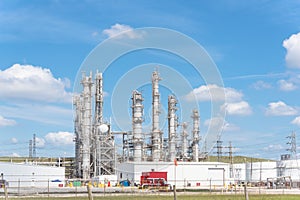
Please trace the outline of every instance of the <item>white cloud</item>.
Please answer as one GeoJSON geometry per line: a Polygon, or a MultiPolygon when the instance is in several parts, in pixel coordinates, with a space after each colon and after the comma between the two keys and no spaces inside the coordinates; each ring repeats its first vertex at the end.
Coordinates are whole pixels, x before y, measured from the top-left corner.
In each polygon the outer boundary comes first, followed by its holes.
{"type": "Polygon", "coordinates": [[[19,143],[18,142],[17,138],[11,138],[11,143],[15,144],[19,143]]]}
{"type": "Polygon", "coordinates": [[[103,30],[103,34],[104,34],[111,38],[112,37],[116,37],[120,38],[127,37],[131,39],[141,38],[142,37],[141,35],[136,33],[133,28],[128,25],[120,24],[116,23],[118,24],[113,25],[108,29],[103,30]]]}
{"type": "Polygon", "coordinates": [[[297,89],[297,87],[293,82],[284,80],[280,80],[278,81],[279,87],[279,89],[283,91],[291,91],[297,89]]]}
{"type": "Polygon", "coordinates": [[[0,115],[0,127],[7,126],[12,126],[16,124],[16,121],[9,119],[7,119],[0,115]]]}
{"type": "Polygon", "coordinates": [[[72,102],[72,93],[66,91],[65,89],[70,86],[70,81],[67,79],[63,80],[59,78],[54,77],[49,69],[28,65],[15,64],[7,69],[3,71],[0,70],[0,99],[11,100],[27,100],[47,102],[72,102]]]}
{"type": "Polygon", "coordinates": [[[272,88],[272,85],[263,81],[259,80],[260,81],[255,82],[252,86],[254,89],[259,90],[268,89],[272,88]]]}
{"type": "Polygon", "coordinates": [[[287,40],[286,38],[283,42],[283,47],[286,48],[287,52],[285,59],[286,61],[287,66],[291,68],[300,68],[300,58],[299,54],[300,50],[300,33],[299,33],[291,35],[287,40]]]}
{"type": "Polygon", "coordinates": [[[41,148],[45,146],[45,140],[42,138],[40,138],[36,137],[36,147],[41,148]]]}
{"type": "Polygon", "coordinates": [[[14,152],[15,153],[13,153],[9,156],[14,157],[21,157],[19,154],[14,152]]]}
{"type": "Polygon", "coordinates": [[[291,123],[296,125],[300,126],[300,116],[299,116],[295,118],[291,123]]]}
{"type": "Polygon", "coordinates": [[[218,117],[214,117],[216,118],[213,118],[205,120],[204,125],[208,127],[211,126],[213,128],[222,127],[222,130],[225,131],[234,131],[239,130],[239,127],[235,126],[237,125],[231,124],[229,123],[222,118],[218,117]]]}
{"type": "Polygon", "coordinates": [[[268,146],[263,148],[265,151],[270,151],[283,150],[284,148],[282,145],[278,144],[272,144],[268,146]]]}
{"type": "Polygon", "coordinates": [[[223,101],[224,99],[224,93],[226,97],[226,100],[229,102],[234,102],[239,101],[242,99],[243,95],[242,93],[238,91],[233,88],[225,88],[212,84],[208,84],[210,85],[203,85],[197,88],[193,89],[194,90],[185,96],[185,97],[188,101],[192,101],[195,97],[198,101],[210,101],[213,93],[214,99],[212,100],[217,101],[223,101]]]}
{"type": "Polygon", "coordinates": [[[239,101],[241,102],[230,103],[226,103],[221,107],[226,110],[225,111],[225,112],[230,115],[248,115],[252,114],[252,110],[248,102],[244,101],[239,101]]]}
{"type": "Polygon", "coordinates": [[[74,140],[74,134],[69,132],[64,132],[60,131],[62,132],[48,133],[45,137],[46,141],[56,146],[63,145],[74,145],[73,138],[74,140]]]}
{"type": "Polygon", "coordinates": [[[296,115],[298,113],[297,109],[287,105],[283,102],[281,101],[277,101],[279,102],[272,102],[268,104],[268,108],[266,110],[266,115],[275,116],[287,116],[296,115]]]}

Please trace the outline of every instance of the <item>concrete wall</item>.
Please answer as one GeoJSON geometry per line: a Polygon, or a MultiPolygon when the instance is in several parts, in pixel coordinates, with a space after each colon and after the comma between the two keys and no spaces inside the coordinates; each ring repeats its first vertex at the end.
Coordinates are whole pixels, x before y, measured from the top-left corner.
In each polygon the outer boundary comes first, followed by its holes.
{"type": "Polygon", "coordinates": [[[9,187],[48,187],[48,183],[50,187],[57,187],[61,184],[65,185],[64,181],[65,179],[65,167],[57,167],[41,166],[29,164],[25,164],[7,163],[0,162],[0,173],[3,174],[3,178],[9,182],[9,187]]]}

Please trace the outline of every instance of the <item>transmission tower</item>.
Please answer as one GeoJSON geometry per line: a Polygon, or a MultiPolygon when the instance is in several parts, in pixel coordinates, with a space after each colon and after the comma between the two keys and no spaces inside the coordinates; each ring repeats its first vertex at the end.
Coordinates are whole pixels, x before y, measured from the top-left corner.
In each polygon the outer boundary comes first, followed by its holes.
{"type": "Polygon", "coordinates": [[[230,140],[229,145],[227,148],[228,148],[228,153],[230,165],[230,177],[233,178],[234,177],[233,174],[233,153],[232,149],[233,149],[231,141],[230,140]]]}
{"type": "Polygon", "coordinates": [[[232,147],[233,149],[232,144],[232,143],[230,140],[228,148],[229,152],[228,150],[229,158],[230,165],[233,165],[233,154],[232,147]]]}
{"type": "Polygon", "coordinates": [[[297,160],[297,151],[296,138],[296,133],[294,131],[291,133],[292,134],[286,137],[289,139],[289,142],[286,143],[290,146],[287,150],[287,151],[291,152],[292,156],[296,158],[297,160]]]}
{"type": "Polygon", "coordinates": [[[32,150],[33,154],[33,156],[32,154],[33,158],[36,158],[36,134],[33,134],[33,152],[32,150]]]}
{"type": "Polygon", "coordinates": [[[29,140],[29,158],[32,158],[32,140],[33,139],[29,140]]]}
{"type": "Polygon", "coordinates": [[[222,153],[223,146],[222,145],[223,141],[219,140],[221,139],[219,138],[216,143],[216,147],[214,147],[218,150],[215,152],[217,155],[217,161],[220,162],[221,160],[221,159],[223,152],[222,153]]]}

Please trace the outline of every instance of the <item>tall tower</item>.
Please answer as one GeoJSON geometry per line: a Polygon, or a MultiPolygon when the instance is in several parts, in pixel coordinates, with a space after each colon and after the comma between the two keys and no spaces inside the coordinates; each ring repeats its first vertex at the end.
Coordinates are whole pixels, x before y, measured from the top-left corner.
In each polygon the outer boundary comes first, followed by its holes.
{"type": "Polygon", "coordinates": [[[159,126],[160,104],[159,82],[161,79],[159,76],[159,75],[158,71],[154,71],[152,74],[152,160],[156,162],[160,160],[161,158],[162,137],[162,133],[159,126]]]}
{"type": "Polygon", "coordinates": [[[89,179],[90,177],[90,140],[92,129],[91,122],[92,124],[92,111],[91,113],[92,105],[92,95],[91,91],[92,85],[92,73],[90,73],[90,76],[86,77],[84,73],[82,79],[81,83],[83,86],[83,92],[82,96],[83,100],[82,115],[82,136],[81,140],[82,144],[82,178],[85,179],[89,179]]]}
{"type": "Polygon", "coordinates": [[[173,161],[176,157],[176,136],[177,122],[177,118],[176,114],[177,108],[176,106],[177,102],[176,98],[172,95],[171,94],[168,98],[168,127],[169,145],[169,161],[173,161]]]}
{"type": "Polygon", "coordinates": [[[33,156],[32,154],[33,158],[36,158],[36,134],[33,134],[33,156]]]}
{"type": "Polygon", "coordinates": [[[93,175],[96,176],[100,175],[101,171],[100,164],[101,155],[100,148],[100,127],[103,123],[103,92],[102,77],[102,73],[97,72],[95,76],[95,110],[94,117],[93,130],[92,132],[93,134],[91,138],[92,139],[92,143],[91,156],[93,160],[92,167],[93,165],[93,175]]]}
{"type": "Polygon", "coordinates": [[[198,110],[194,109],[193,112],[192,116],[191,116],[193,120],[193,131],[192,129],[193,137],[192,149],[193,153],[193,160],[194,162],[198,162],[199,154],[199,147],[200,135],[199,137],[200,129],[200,118],[198,110]]]}
{"type": "Polygon", "coordinates": [[[32,139],[30,139],[29,142],[29,158],[32,158],[32,139]]]}
{"type": "Polygon", "coordinates": [[[96,73],[95,86],[96,84],[95,101],[95,124],[97,125],[101,125],[103,122],[103,94],[102,73],[96,73]]]}
{"type": "Polygon", "coordinates": [[[81,99],[79,95],[75,95],[73,98],[73,104],[75,109],[74,122],[75,141],[75,168],[74,175],[77,177],[82,177],[82,172],[81,168],[82,162],[82,153],[81,155],[82,145],[81,141],[82,135],[82,104],[81,99]]]}
{"type": "Polygon", "coordinates": [[[187,157],[188,147],[188,140],[187,136],[188,138],[187,126],[188,126],[186,122],[183,122],[182,125],[182,133],[181,135],[182,139],[181,154],[184,162],[185,160],[186,162],[188,155],[187,157]]]}
{"type": "Polygon", "coordinates": [[[96,83],[95,88],[95,112],[94,116],[93,137],[92,135],[93,142],[91,151],[91,155],[93,158],[93,176],[106,175],[110,175],[115,173],[115,166],[116,162],[115,151],[114,137],[111,131],[110,124],[104,122],[103,117],[103,102],[104,104],[103,95],[103,80],[102,73],[97,72],[95,80],[96,83]]]}
{"type": "Polygon", "coordinates": [[[132,132],[133,136],[134,156],[134,161],[138,162],[142,161],[143,150],[142,149],[143,143],[142,132],[143,112],[143,103],[142,105],[143,100],[142,95],[141,93],[135,90],[132,94],[132,132]]]}

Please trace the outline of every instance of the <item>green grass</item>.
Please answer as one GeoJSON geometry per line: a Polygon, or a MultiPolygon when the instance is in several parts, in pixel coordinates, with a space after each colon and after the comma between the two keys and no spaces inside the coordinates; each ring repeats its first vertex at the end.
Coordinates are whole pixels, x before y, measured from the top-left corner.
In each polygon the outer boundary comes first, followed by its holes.
{"type": "MultiPolygon", "coordinates": [[[[145,194],[144,196],[134,195],[106,196],[101,196],[95,197],[92,199],[97,200],[140,200],[138,199],[147,200],[173,200],[173,196],[172,195],[168,196],[164,195],[149,195],[145,194]]],[[[188,195],[183,195],[179,194],[178,196],[177,194],[177,200],[231,200],[245,200],[245,197],[242,195],[188,195]]],[[[298,200],[300,199],[300,195],[249,195],[249,200],[298,200]]],[[[77,197],[73,196],[75,197],[65,197],[57,198],[59,197],[51,198],[43,197],[31,198],[22,198],[22,200],[72,200],[70,199],[85,200],[89,198],[87,197],[77,197]]],[[[9,198],[12,199],[16,199],[14,198],[9,198]]]]}

